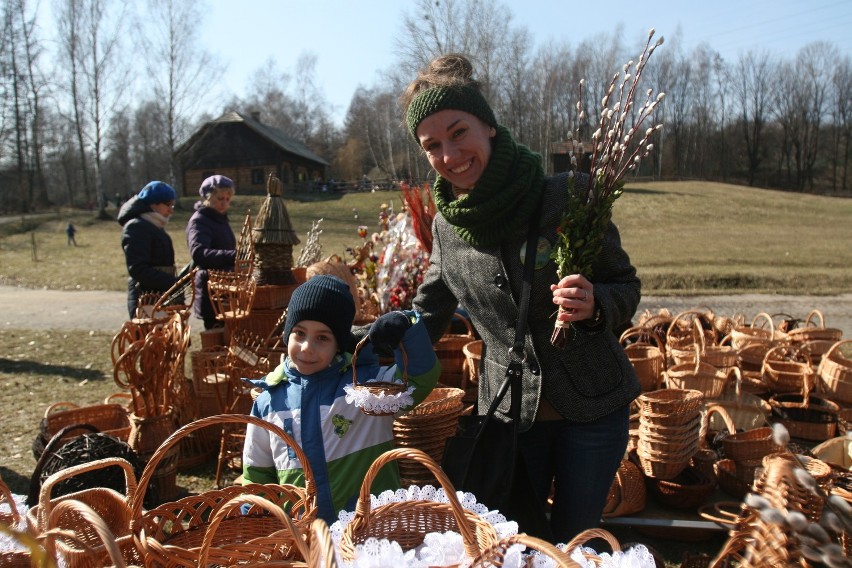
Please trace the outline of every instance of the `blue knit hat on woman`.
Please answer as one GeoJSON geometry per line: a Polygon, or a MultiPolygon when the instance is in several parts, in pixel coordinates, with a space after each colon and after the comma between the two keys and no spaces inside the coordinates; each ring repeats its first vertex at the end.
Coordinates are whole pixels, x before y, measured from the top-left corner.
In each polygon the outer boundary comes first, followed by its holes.
{"type": "Polygon", "coordinates": [[[288,341],[294,325],[303,320],[309,320],[321,322],[330,328],[338,344],[339,349],[344,352],[349,352],[353,346],[353,338],[351,330],[355,315],[355,305],[349,286],[342,280],[335,276],[324,274],[314,276],[296,288],[291,297],[287,308],[283,339],[288,341]]]}
{"type": "Polygon", "coordinates": [[[176,193],[174,189],[166,183],[159,181],[152,181],[142,188],[138,195],[139,200],[147,204],[165,203],[176,199],[176,193]]]}

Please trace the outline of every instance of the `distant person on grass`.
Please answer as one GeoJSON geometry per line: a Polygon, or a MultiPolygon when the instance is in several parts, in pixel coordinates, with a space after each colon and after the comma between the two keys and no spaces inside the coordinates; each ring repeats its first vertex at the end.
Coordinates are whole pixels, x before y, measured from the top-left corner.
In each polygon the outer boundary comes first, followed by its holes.
{"type": "Polygon", "coordinates": [[[128,273],[128,293],[127,302],[128,312],[131,319],[135,317],[139,297],[146,292],[164,293],[175,284],[176,280],[174,248],[171,239],[165,229],[166,224],[174,211],[176,194],[172,187],[162,181],[152,181],[121,207],[116,220],[123,227],[121,243],[125,256],[128,273]]]}
{"type": "MultiPolygon", "coordinates": [[[[344,387],[353,384],[353,358],[354,338],[350,332],[355,314],[355,304],[348,285],[336,276],[316,275],[295,290],[289,303],[283,337],[287,343],[287,353],[278,367],[263,379],[250,382],[264,389],[254,403],[250,414],[277,425],[290,434],[305,452],[316,480],[319,517],[330,523],[336,520],[340,510],[352,510],[367,470],[376,458],[393,447],[393,415],[372,417],[347,400],[344,387]]],[[[392,376],[401,376],[403,361],[398,345],[404,346],[407,359],[408,384],[414,387],[413,404],[419,404],[437,384],[440,366],[425,328],[417,313],[412,311],[395,311],[380,316],[372,326],[369,340],[356,354],[358,383],[370,380],[389,381],[392,376]],[[377,354],[395,358],[396,366],[380,366],[377,354]]],[[[303,466],[280,439],[265,429],[248,424],[243,455],[243,483],[305,484],[303,466]]],[[[393,462],[380,471],[371,490],[375,493],[400,487],[399,470],[393,462]]]]}
{"type": "Polygon", "coordinates": [[[67,242],[68,246],[78,246],[75,239],[75,235],[77,231],[73,223],[69,222],[66,227],[67,242]]]}
{"type": "Polygon", "coordinates": [[[198,192],[202,199],[194,204],[195,212],[189,219],[186,229],[187,244],[192,261],[198,268],[194,277],[195,295],[193,310],[196,317],[202,319],[205,329],[223,326],[217,319],[210,299],[207,285],[209,269],[232,271],[234,267],[236,254],[236,239],[227,215],[235,191],[234,182],[229,178],[222,175],[214,175],[204,179],[198,192]]]}

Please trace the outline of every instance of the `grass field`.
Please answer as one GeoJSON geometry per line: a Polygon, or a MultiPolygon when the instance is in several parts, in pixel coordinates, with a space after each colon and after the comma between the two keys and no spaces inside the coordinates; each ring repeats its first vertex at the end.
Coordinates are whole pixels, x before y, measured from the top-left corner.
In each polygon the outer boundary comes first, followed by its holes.
{"type": "MultiPolygon", "coordinates": [[[[831,294],[848,291],[852,275],[852,221],[852,200],[790,193],[705,182],[656,182],[628,185],[623,197],[614,206],[614,218],[620,229],[624,245],[643,280],[643,294],[694,294],[752,292],[831,294]]],[[[126,272],[120,246],[120,226],[113,221],[96,221],[91,213],[63,212],[45,217],[16,220],[0,225],[0,282],[53,289],[125,289],[126,272]],[[78,226],[77,247],[67,247],[64,228],[69,219],[78,226]]],[[[310,194],[284,200],[294,229],[303,243],[313,222],[321,218],[323,254],[347,256],[346,248],[359,245],[358,225],[368,225],[370,232],[377,230],[380,205],[387,202],[396,212],[402,208],[399,193],[387,191],[374,193],[310,194]]],[[[186,197],[168,225],[179,267],[188,260],[184,230],[194,200],[186,197]]],[[[238,235],[248,211],[256,215],[263,198],[237,195],[229,216],[238,235]]],[[[295,246],[294,259],[298,258],[301,245],[295,246]]]]}
{"type": "MultiPolygon", "coordinates": [[[[769,191],[721,184],[692,182],[629,184],[624,195],[615,205],[614,218],[620,229],[623,242],[642,278],[644,295],[661,295],[769,292],[813,295],[848,292],[852,276],[852,200],[769,191]]],[[[101,332],[32,331],[24,321],[0,329],[0,474],[16,493],[25,493],[35,464],[30,446],[45,408],[51,403],[68,400],[79,405],[96,404],[109,394],[119,391],[113,380],[109,347],[112,334],[101,332]]],[[[120,226],[114,221],[96,221],[91,212],[63,212],[9,219],[0,224],[0,283],[51,289],[125,290],[126,271],[120,245],[120,226]],[[78,227],[77,247],[67,247],[64,229],[69,219],[78,227]]],[[[382,202],[399,211],[402,203],[397,192],[314,194],[285,200],[294,229],[303,243],[311,224],[321,218],[323,254],[347,256],[346,248],[360,244],[357,229],[360,224],[378,231],[378,216],[382,202]]],[[[714,552],[721,544],[720,537],[696,543],[656,539],[625,529],[614,530],[622,543],[636,541],[657,546],[669,567],[677,566],[685,552],[714,552]]],[[[194,199],[184,198],[169,225],[179,266],[188,260],[184,230],[194,199]]],[[[255,216],[263,198],[237,195],[230,214],[234,230],[238,235],[249,210],[255,216]]],[[[180,475],[178,485],[192,490],[211,488],[211,466],[180,475]]],[[[201,344],[195,331],[192,349],[201,344]]]]}

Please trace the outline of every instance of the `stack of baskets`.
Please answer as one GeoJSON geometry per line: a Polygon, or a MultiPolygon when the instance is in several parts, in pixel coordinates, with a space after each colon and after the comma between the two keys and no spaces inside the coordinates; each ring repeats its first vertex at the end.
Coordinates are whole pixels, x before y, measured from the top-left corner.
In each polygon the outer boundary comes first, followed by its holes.
{"type": "Polygon", "coordinates": [[[825,353],[837,342],[841,340],[843,330],[825,327],[825,321],[822,312],[815,309],[810,312],[800,326],[787,331],[788,336],[792,344],[808,354],[812,365],[818,366],[825,353]]]}
{"type": "Polygon", "coordinates": [[[461,388],[465,391],[464,401],[467,403],[476,403],[478,396],[478,384],[479,372],[484,344],[483,340],[480,339],[469,342],[462,347],[465,356],[464,371],[464,377],[461,388]]]}
{"type": "Polygon", "coordinates": [[[750,489],[755,478],[755,473],[761,465],[764,457],[781,449],[774,443],[772,427],[766,426],[751,429],[741,432],[730,433],[721,438],[721,450],[724,458],[716,463],[716,473],[720,488],[728,494],[740,500],[750,489]]]}
{"type": "MultiPolygon", "coordinates": [[[[395,447],[420,449],[440,464],[447,438],[455,433],[459,417],[464,409],[463,398],[466,392],[460,389],[439,387],[434,389],[423,402],[408,412],[396,417],[393,424],[394,442],[395,447]]],[[[402,458],[398,464],[403,487],[413,485],[423,485],[435,482],[435,478],[428,469],[416,461],[402,458]]]]}
{"type": "Polygon", "coordinates": [[[673,479],[687,467],[698,446],[701,419],[700,412],[704,397],[700,391],[681,389],[661,389],[641,394],[637,399],[639,410],[639,424],[636,454],[646,476],[659,479],[673,479]]]}

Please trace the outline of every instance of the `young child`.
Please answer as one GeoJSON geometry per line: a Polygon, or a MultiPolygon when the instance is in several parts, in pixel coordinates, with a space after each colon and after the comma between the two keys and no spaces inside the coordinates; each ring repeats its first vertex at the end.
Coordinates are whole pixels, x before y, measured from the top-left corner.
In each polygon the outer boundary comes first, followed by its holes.
{"type": "MultiPolygon", "coordinates": [[[[341,509],[353,510],[365,473],[375,459],[393,446],[393,416],[371,416],[345,400],[344,387],[353,383],[351,363],[354,340],[350,330],[355,316],[355,305],[347,283],[332,275],[317,275],[298,287],[290,299],[283,336],[287,343],[287,354],[280,365],[263,379],[250,382],[264,389],[254,402],[251,414],[278,425],[295,439],[307,455],[317,486],[319,517],[331,524],[341,509]]],[[[416,312],[396,312],[382,315],[371,327],[370,339],[358,352],[356,360],[358,383],[392,372],[401,377],[402,356],[396,348],[402,342],[406,352],[409,386],[414,386],[414,404],[421,402],[436,385],[441,368],[424,325],[416,312]],[[396,366],[380,367],[377,355],[395,355],[396,366]]],[[[248,424],[243,455],[243,482],[305,484],[302,465],[282,441],[264,429],[248,424]]],[[[400,487],[398,468],[391,464],[378,474],[372,488],[373,493],[400,487]]]]}

